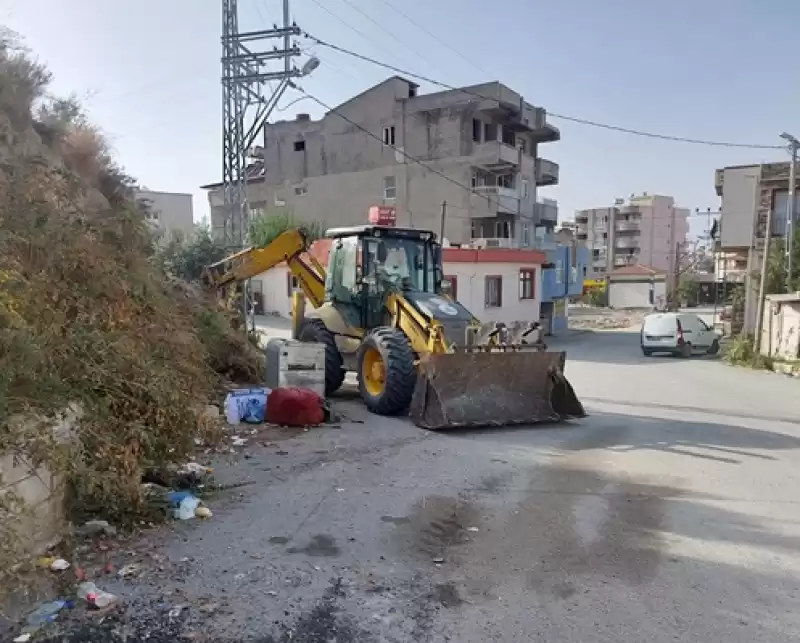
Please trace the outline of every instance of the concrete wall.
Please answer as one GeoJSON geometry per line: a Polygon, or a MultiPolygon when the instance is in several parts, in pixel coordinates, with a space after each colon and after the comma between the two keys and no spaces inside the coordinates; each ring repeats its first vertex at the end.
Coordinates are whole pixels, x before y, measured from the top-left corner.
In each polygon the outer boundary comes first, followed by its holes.
{"type": "MultiPolygon", "coordinates": [[[[472,218],[487,216],[496,217],[498,209],[485,198],[470,191],[473,173],[479,166],[502,157],[518,162],[516,147],[502,144],[499,126],[495,141],[472,140],[473,117],[496,125],[511,118],[499,110],[497,101],[479,101],[459,90],[413,97],[414,85],[395,77],[371,88],[337,107],[316,122],[301,115],[296,119],[267,125],[264,136],[265,179],[249,183],[248,201],[252,209],[269,213],[288,209],[302,221],[319,220],[327,227],[365,223],[369,206],[383,203],[397,207],[398,224],[440,231],[442,202],[447,202],[445,236],[453,243],[466,243],[472,238],[472,218]],[[393,128],[393,145],[383,144],[384,128],[393,128]],[[393,195],[385,192],[387,178],[395,184],[393,195]],[[407,155],[426,165],[408,159],[407,155]]],[[[536,176],[535,161],[539,140],[545,140],[546,124],[538,131],[517,133],[517,139],[525,144],[520,177],[527,182],[528,192],[522,191],[521,213],[533,221],[543,210],[536,207],[536,176]]],[[[519,95],[495,82],[473,88],[512,106],[519,106],[519,95]]],[[[224,211],[219,187],[209,193],[212,227],[217,236],[222,232],[224,211]]],[[[527,105],[523,110],[534,123],[544,122],[544,111],[527,105]]]]}
{"type": "Polygon", "coordinates": [[[800,293],[792,296],[782,295],[767,295],[765,302],[760,347],[760,352],[765,355],[784,360],[796,360],[800,358],[800,293]],[[792,297],[795,301],[787,301],[787,297],[792,297]]]}
{"type": "Polygon", "coordinates": [[[188,194],[151,191],[145,190],[136,190],[135,195],[137,200],[145,202],[149,206],[153,223],[157,227],[168,234],[176,232],[188,236],[192,234],[194,230],[192,194],[188,194]]]}
{"type": "Polygon", "coordinates": [[[493,322],[538,321],[540,316],[541,294],[541,267],[534,265],[528,266],[512,263],[467,263],[455,262],[443,264],[446,277],[457,277],[457,300],[482,322],[493,322]],[[486,276],[498,276],[502,278],[502,307],[485,307],[486,276]],[[519,275],[522,268],[535,271],[533,299],[520,299],[519,275]]]}
{"type": "Polygon", "coordinates": [[[746,167],[728,168],[723,170],[724,174],[722,191],[720,240],[722,248],[743,247],[750,247],[753,237],[760,170],[759,166],[750,166],[746,167]]]}
{"type": "MultiPolygon", "coordinates": [[[[14,517],[18,522],[0,514],[0,519],[12,529],[19,529],[24,549],[20,554],[27,555],[40,553],[62,536],[66,523],[64,508],[64,497],[65,489],[63,479],[42,466],[37,468],[25,458],[16,457],[13,453],[0,456],[0,494],[14,494],[23,503],[14,517]]],[[[66,443],[70,440],[72,428],[80,415],[80,411],[75,407],[67,412],[53,427],[56,439],[60,442],[66,443]]],[[[22,418],[12,418],[10,422],[23,422],[22,418]]]]}
{"type": "Polygon", "coordinates": [[[666,295],[666,283],[662,280],[653,282],[649,281],[612,281],[608,286],[609,307],[614,308],[654,308],[656,303],[660,301],[665,301],[666,295]],[[653,291],[653,304],[650,300],[651,287],[653,291]]]}

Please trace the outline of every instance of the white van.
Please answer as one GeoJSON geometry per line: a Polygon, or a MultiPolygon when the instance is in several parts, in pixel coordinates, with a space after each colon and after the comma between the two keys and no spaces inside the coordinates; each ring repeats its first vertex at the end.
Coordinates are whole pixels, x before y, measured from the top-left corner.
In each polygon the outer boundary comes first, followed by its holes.
{"type": "Polygon", "coordinates": [[[648,315],[644,320],[641,332],[641,348],[644,355],[649,356],[655,353],[668,353],[682,357],[687,358],[693,354],[715,354],[719,352],[720,344],[720,334],[713,330],[697,314],[668,312],[648,315]]]}

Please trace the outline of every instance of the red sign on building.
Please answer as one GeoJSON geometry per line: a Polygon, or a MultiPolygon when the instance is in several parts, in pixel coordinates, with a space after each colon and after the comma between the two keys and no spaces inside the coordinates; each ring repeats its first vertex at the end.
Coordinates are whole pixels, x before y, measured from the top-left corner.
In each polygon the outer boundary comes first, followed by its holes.
{"type": "Polygon", "coordinates": [[[374,225],[389,226],[394,227],[396,224],[396,208],[392,206],[371,206],[369,209],[369,223],[374,225]]]}

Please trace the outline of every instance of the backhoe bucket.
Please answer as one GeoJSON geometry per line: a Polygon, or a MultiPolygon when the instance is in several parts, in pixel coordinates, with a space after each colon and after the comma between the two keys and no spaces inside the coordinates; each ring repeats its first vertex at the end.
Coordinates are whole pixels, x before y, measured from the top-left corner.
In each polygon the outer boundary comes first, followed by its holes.
{"type": "Polygon", "coordinates": [[[421,428],[439,430],[463,427],[499,426],[553,422],[586,415],[583,407],[563,373],[566,352],[516,351],[468,352],[445,354],[430,354],[422,359],[419,366],[417,382],[409,412],[412,421],[421,428]]]}

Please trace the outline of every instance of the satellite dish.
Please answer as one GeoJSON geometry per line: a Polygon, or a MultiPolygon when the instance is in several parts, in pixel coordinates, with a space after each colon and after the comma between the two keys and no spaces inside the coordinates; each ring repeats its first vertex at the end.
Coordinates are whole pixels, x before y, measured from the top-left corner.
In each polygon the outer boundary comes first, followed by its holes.
{"type": "Polygon", "coordinates": [[[313,72],[320,64],[320,61],[317,57],[313,56],[306,61],[302,67],[301,72],[301,76],[306,76],[313,72]]]}

